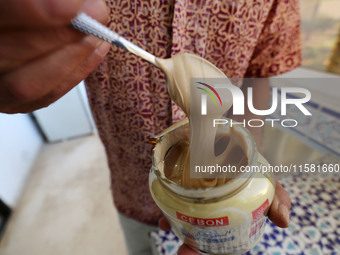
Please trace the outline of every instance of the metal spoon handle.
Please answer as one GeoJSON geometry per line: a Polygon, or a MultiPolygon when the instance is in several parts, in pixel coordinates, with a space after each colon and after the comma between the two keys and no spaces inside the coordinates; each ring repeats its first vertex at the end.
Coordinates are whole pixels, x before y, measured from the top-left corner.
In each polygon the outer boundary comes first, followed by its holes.
{"type": "Polygon", "coordinates": [[[75,18],[71,20],[71,23],[74,28],[87,34],[89,34],[104,40],[112,44],[114,44],[144,59],[158,67],[156,60],[155,62],[156,57],[148,52],[139,47],[112,31],[108,28],[84,13],[79,13],[75,18]]]}

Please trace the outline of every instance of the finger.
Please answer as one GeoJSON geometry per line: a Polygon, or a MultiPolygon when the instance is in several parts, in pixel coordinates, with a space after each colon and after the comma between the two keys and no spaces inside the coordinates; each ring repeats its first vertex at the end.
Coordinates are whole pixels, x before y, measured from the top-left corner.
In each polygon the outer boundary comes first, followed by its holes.
{"type": "Polygon", "coordinates": [[[278,181],[276,178],[276,186],[275,195],[271,206],[268,214],[269,218],[273,223],[279,227],[283,228],[287,228],[289,225],[289,211],[291,207],[291,201],[289,196],[287,192],[283,187],[278,181]]]}
{"type": "Polygon", "coordinates": [[[80,9],[84,1],[82,0],[13,0],[11,1],[0,1],[0,21],[1,27],[18,26],[26,26],[49,25],[66,24],[71,18],[75,16],[80,9]]]}
{"type": "Polygon", "coordinates": [[[71,44],[41,59],[35,61],[23,67],[0,78],[1,85],[0,90],[1,99],[0,102],[4,105],[11,103],[29,102],[43,97],[53,90],[66,79],[65,78],[72,74],[75,69],[90,56],[99,45],[103,42],[98,39],[88,36],[79,42],[71,44]]]}
{"type": "Polygon", "coordinates": [[[107,54],[111,47],[110,43],[104,42],[79,66],[72,73],[63,83],[48,94],[48,95],[32,104],[35,110],[42,107],[46,107],[57,100],[69,91],[73,86],[78,84],[88,76],[103,60],[107,54]]]}
{"type": "MultiPolygon", "coordinates": [[[[78,31],[77,31],[67,24],[62,26],[35,28],[8,29],[1,32],[0,51],[0,73],[4,73],[9,72],[18,67],[34,59],[36,59],[50,52],[60,48],[67,44],[78,40],[85,35],[78,31]]],[[[107,21],[107,13],[100,13],[103,11],[95,9],[98,11],[92,11],[93,16],[99,21],[103,23],[107,21]]],[[[92,1],[84,3],[85,9],[90,9],[92,1]]]]}
{"type": "Polygon", "coordinates": [[[178,249],[178,253],[176,254],[181,255],[199,255],[199,253],[193,250],[186,245],[184,244],[178,249]]]}
{"type": "Polygon", "coordinates": [[[92,71],[102,62],[105,57],[111,46],[111,45],[105,42],[99,46],[90,56],[87,60],[83,63],[68,77],[56,88],[48,94],[42,98],[32,102],[28,102],[13,106],[7,109],[6,113],[24,113],[31,112],[35,110],[49,106],[52,103],[56,101],[61,97],[71,90],[74,86],[78,84],[87,77],[90,73],[92,71]]]}
{"type": "Polygon", "coordinates": [[[67,26],[62,27],[29,29],[18,29],[5,31],[1,34],[0,49],[0,73],[7,73],[19,67],[28,62],[33,60],[73,42],[79,41],[84,35],[67,26]]]}
{"type": "Polygon", "coordinates": [[[10,1],[0,1],[0,28],[36,26],[51,26],[64,24],[68,24],[71,19],[81,10],[84,11],[94,18],[107,15],[107,10],[105,4],[100,0],[24,0],[14,0],[10,1]]]}
{"type": "Polygon", "coordinates": [[[161,229],[165,231],[167,231],[171,229],[171,227],[168,221],[165,216],[163,216],[159,219],[158,224],[160,228],[161,229]]]}

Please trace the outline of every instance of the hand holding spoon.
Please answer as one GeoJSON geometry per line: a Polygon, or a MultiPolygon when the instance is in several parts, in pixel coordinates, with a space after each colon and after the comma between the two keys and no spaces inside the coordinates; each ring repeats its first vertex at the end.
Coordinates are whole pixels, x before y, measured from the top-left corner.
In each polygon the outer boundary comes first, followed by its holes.
{"type": "MultiPolygon", "coordinates": [[[[189,117],[190,115],[190,85],[190,78],[227,78],[223,72],[206,60],[198,56],[188,53],[179,54],[169,59],[164,59],[158,58],[134,44],[112,31],[108,28],[84,13],[79,13],[71,22],[73,27],[83,32],[94,36],[116,45],[138,56],[151,63],[162,70],[165,73],[168,84],[168,90],[172,99],[176,102],[189,117]]],[[[217,115],[222,116],[231,106],[226,104],[217,115]]]]}

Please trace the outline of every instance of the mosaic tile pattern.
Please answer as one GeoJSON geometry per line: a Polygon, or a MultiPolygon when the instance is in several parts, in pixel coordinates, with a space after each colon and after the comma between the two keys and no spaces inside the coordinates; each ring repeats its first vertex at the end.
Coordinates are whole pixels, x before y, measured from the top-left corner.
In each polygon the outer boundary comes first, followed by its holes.
{"type": "MultiPolygon", "coordinates": [[[[321,179],[299,176],[282,180],[281,181],[292,199],[291,220],[290,228],[285,229],[278,228],[268,220],[264,235],[261,241],[250,251],[245,255],[259,255],[263,254],[274,255],[288,254],[309,255],[340,254],[340,198],[339,194],[340,190],[340,178],[321,179]]],[[[156,247],[157,255],[171,255],[176,254],[177,250],[181,243],[172,232],[157,231],[152,233],[152,240],[156,247]]]]}
{"type": "MultiPolygon", "coordinates": [[[[339,156],[340,156],[340,111],[330,109],[311,101],[304,104],[306,108],[313,116],[306,116],[294,105],[287,105],[287,116],[281,116],[281,106],[282,105],[278,104],[277,110],[269,116],[269,118],[282,120],[283,119],[295,119],[299,124],[295,127],[290,129],[312,140],[317,143],[322,147],[339,156]]],[[[287,94],[287,98],[299,98],[291,94],[287,94]]],[[[281,93],[278,89],[279,102],[280,102],[281,93]]],[[[290,125],[292,123],[286,123],[290,125]]]]}
{"type": "Polygon", "coordinates": [[[324,145],[329,149],[334,152],[340,154],[340,113],[334,111],[326,108],[322,108],[321,113],[317,119],[316,123],[315,123],[313,131],[311,133],[311,139],[312,139],[324,145]]]}

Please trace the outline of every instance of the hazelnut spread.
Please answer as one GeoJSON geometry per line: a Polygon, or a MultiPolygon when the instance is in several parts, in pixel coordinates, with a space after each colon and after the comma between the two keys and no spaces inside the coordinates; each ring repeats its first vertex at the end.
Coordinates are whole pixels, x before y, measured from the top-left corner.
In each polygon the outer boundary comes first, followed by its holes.
{"type": "Polygon", "coordinates": [[[198,178],[194,178],[190,177],[190,167],[201,166],[206,166],[215,164],[244,165],[248,163],[244,146],[239,145],[245,143],[236,134],[228,137],[229,141],[223,151],[216,153],[217,147],[221,147],[215,143],[221,142],[217,137],[222,137],[217,128],[212,126],[213,119],[221,118],[229,109],[232,104],[231,94],[226,90],[219,92],[223,102],[222,107],[214,107],[214,102],[211,100],[207,100],[209,114],[203,117],[197,116],[190,111],[191,106],[197,109],[201,107],[201,102],[200,98],[202,91],[190,88],[190,78],[199,78],[203,80],[207,78],[223,78],[229,82],[225,74],[212,64],[204,59],[189,53],[183,53],[175,56],[169,59],[156,59],[157,63],[166,74],[170,95],[173,100],[179,105],[189,118],[190,128],[190,139],[181,141],[172,148],[165,160],[165,176],[170,180],[181,186],[188,188],[207,188],[224,184],[228,181],[227,175],[223,176],[214,174],[208,178],[198,178]]]}
{"type": "MultiPolygon", "coordinates": [[[[185,188],[201,189],[219,186],[225,184],[229,179],[227,174],[222,175],[217,173],[211,178],[190,178],[190,147],[188,139],[183,138],[168,151],[164,161],[164,174],[166,178],[179,185],[185,188]]],[[[224,161],[222,161],[222,165],[236,166],[239,170],[241,166],[248,165],[248,158],[246,154],[246,144],[242,137],[231,127],[230,133],[218,133],[219,138],[215,139],[214,145],[215,145],[213,158],[221,154],[225,151],[228,151],[224,155],[224,161]],[[219,150],[222,146],[223,151],[219,150]]],[[[203,146],[203,153],[205,153],[203,146]]]]}

